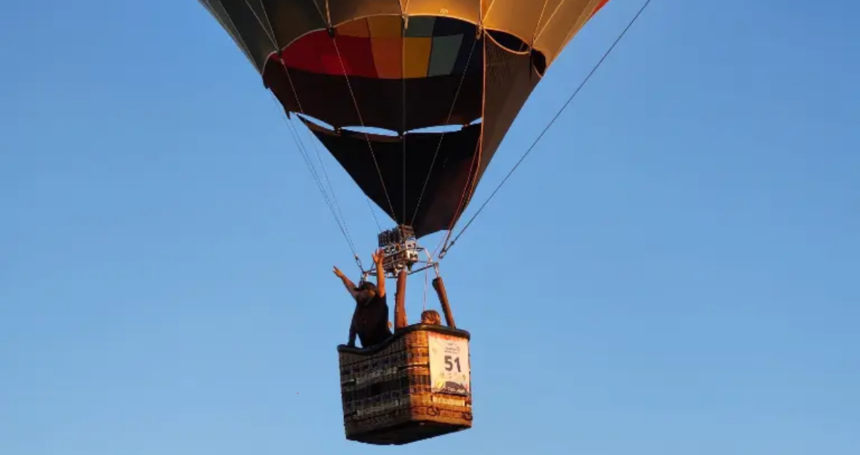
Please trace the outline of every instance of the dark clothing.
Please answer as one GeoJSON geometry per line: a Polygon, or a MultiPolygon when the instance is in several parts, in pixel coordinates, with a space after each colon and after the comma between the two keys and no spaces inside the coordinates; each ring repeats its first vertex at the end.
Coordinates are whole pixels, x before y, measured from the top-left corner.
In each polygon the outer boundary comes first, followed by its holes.
{"type": "Polygon", "coordinates": [[[389,309],[387,305],[387,296],[375,297],[367,304],[357,303],[353,317],[350,332],[349,345],[354,345],[356,333],[357,334],[363,348],[369,347],[380,343],[384,341],[393,334],[388,326],[389,309]]]}

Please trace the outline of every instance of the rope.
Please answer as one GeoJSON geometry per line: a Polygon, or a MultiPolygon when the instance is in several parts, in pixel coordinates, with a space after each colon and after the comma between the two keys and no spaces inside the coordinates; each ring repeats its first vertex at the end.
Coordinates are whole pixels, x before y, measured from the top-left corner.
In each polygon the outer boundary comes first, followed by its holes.
{"type": "MultiPolygon", "coordinates": [[[[353,90],[338,46],[336,41],[336,37],[332,33],[332,41],[338,57],[344,76],[346,82],[359,120],[363,129],[366,128],[365,124],[361,115],[359,106],[353,90]]],[[[396,211],[395,211],[388,192],[377,160],[374,152],[370,138],[367,132],[363,132],[365,137],[374,163],[381,182],[382,188],[391,211],[392,218],[396,216],[396,211]]]]}
{"type": "Polygon", "coordinates": [[[445,256],[447,252],[457,241],[474,221],[501,188],[526,158],[532,151],[545,134],[570,104],[576,96],[606,59],[620,41],[645,10],[651,2],[651,0],[646,0],[641,8],[617,37],[612,44],[573,93],[555,115],[523,155],[472,217],[468,221],[453,240],[443,248],[440,254],[440,259],[445,256]]]}
{"type": "MultiPolygon", "coordinates": [[[[351,250],[354,256],[358,260],[357,251],[349,233],[348,226],[341,210],[320,154],[315,142],[312,142],[331,194],[330,199],[315,168],[307,150],[294,124],[289,121],[289,116],[279,109],[283,119],[290,129],[291,135],[314,180],[351,250]]],[[[304,110],[286,64],[280,56],[280,46],[274,34],[274,27],[263,4],[263,11],[268,28],[264,25],[263,21],[249,3],[245,0],[245,4],[252,13],[259,24],[266,32],[267,36],[278,53],[279,60],[289,82],[293,95],[296,100],[300,113],[304,115],[304,110]]],[[[271,95],[277,107],[277,100],[271,95]]]]}
{"type": "Polygon", "coordinates": [[[342,211],[337,198],[321,156],[322,156],[317,146],[311,131],[307,128],[305,128],[309,136],[322,170],[330,192],[331,192],[332,199],[342,222],[347,235],[351,237],[345,217],[342,211]]]}
{"type": "MultiPolygon", "coordinates": [[[[435,151],[428,173],[426,177],[414,212],[410,224],[414,224],[415,217],[416,218],[433,170],[445,136],[444,132],[440,138],[435,151]]],[[[446,120],[446,124],[450,123],[450,119],[453,114],[454,109],[470,66],[472,57],[478,40],[476,37],[471,47],[463,73],[461,77],[450,108],[446,120]]]]}
{"type": "Polygon", "coordinates": [[[426,311],[427,303],[428,286],[429,274],[429,270],[425,269],[424,274],[424,285],[423,304],[422,311],[426,311]]]}
{"type": "MultiPolygon", "coordinates": [[[[315,142],[311,141],[315,150],[319,160],[334,200],[334,204],[332,204],[315,168],[310,157],[306,157],[309,168],[317,181],[319,187],[341,231],[349,244],[354,257],[357,257],[357,251],[349,233],[348,226],[341,210],[318,149],[315,142]],[[339,219],[337,213],[341,214],[339,219]],[[337,212],[334,211],[336,206],[337,212]]],[[[289,83],[293,95],[296,100],[300,113],[304,116],[304,110],[288,69],[285,63],[279,54],[279,60],[289,83]]],[[[291,122],[287,122],[294,131],[295,138],[303,147],[303,143],[294,126],[291,122]]],[[[303,154],[307,154],[306,149],[303,154]]]]}
{"type": "Polygon", "coordinates": [[[365,196],[369,209],[370,210],[374,220],[377,227],[380,232],[382,231],[382,228],[372,204],[370,198],[366,196],[365,196]]]}
{"type": "MultiPolygon", "coordinates": [[[[321,182],[319,184],[330,207],[340,228],[346,237],[354,256],[357,256],[356,249],[349,233],[347,224],[342,212],[321,157],[316,143],[312,140],[311,142],[317,155],[327,183],[332,194],[332,199],[334,199],[334,206],[329,201],[321,182]],[[337,211],[340,215],[340,220],[335,213],[334,207],[336,207],[337,211]]],[[[279,60],[289,83],[292,92],[297,104],[300,114],[305,115],[304,110],[297,91],[293,82],[288,67],[279,54],[279,60]]],[[[313,169],[312,172],[316,174],[315,169],[312,165],[312,161],[308,157],[309,165],[313,169]]],[[[298,131],[294,132],[298,137],[298,131]]],[[[319,181],[318,173],[316,177],[319,181]]],[[[300,136],[298,141],[301,142],[300,136]]],[[[290,123],[291,126],[295,127],[290,123]]]]}
{"type": "MultiPolygon", "coordinates": [[[[345,220],[342,224],[337,215],[319,176],[314,167],[308,153],[297,132],[292,122],[290,122],[282,111],[282,118],[287,125],[289,130],[298,150],[310,172],[312,177],[331,212],[353,255],[357,256],[357,251],[354,244],[345,227],[345,220]]],[[[276,106],[277,109],[277,100],[275,100],[276,106]]]]}
{"type": "MultiPolygon", "coordinates": [[[[471,161],[469,169],[474,169],[474,174],[470,175],[466,185],[464,187],[457,209],[448,226],[447,232],[440,243],[433,252],[434,257],[439,249],[446,245],[446,244],[453,234],[453,229],[457,221],[457,216],[464,211],[467,201],[471,196],[475,186],[475,180],[477,177],[477,160],[480,154],[481,143],[478,142],[471,161]]],[[[440,260],[445,254],[445,249],[443,249],[439,258],[440,260]]]]}
{"type": "MultiPolygon", "coordinates": [[[[404,223],[407,210],[407,142],[406,132],[407,120],[407,108],[406,95],[407,91],[406,76],[406,36],[407,20],[406,10],[404,9],[404,14],[401,18],[401,112],[401,132],[402,158],[402,204],[403,210],[402,215],[404,223]]],[[[408,10],[408,1],[406,8],[408,10]]]]}

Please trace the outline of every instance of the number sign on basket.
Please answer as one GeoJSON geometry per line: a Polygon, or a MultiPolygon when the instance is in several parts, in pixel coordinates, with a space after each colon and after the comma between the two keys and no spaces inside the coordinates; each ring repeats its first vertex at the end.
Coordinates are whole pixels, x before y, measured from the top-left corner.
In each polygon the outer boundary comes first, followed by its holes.
{"type": "Polygon", "coordinates": [[[436,333],[428,333],[428,341],[432,392],[468,396],[470,392],[470,373],[468,340],[436,333]]]}

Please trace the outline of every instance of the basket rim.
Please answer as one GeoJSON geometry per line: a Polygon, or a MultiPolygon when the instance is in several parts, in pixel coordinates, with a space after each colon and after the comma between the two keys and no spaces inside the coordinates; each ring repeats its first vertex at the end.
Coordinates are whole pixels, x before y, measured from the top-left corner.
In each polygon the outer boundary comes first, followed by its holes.
{"type": "Polygon", "coordinates": [[[452,328],[440,325],[416,323],[405,327],[397,331],[390,337],[383,342],[379,344],[366,348],[351,347],[344,344],[337,345],[337,349],[339,353],[344,353],[370,355],[374,354],[384,349],[401,338],[410,333],[417,332],[432,332],[471,340],[471,334],[465,330],[452,328]]]}

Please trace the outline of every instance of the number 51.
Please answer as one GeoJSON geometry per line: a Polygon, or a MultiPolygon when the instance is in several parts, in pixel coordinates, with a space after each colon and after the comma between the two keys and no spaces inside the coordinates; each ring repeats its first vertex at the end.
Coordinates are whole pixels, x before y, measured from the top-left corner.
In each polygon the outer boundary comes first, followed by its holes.
{"type": "Polygon", "coordinates": [[[444,360],[445,364],[445,371],[452,371],[455,365],[458,373],[461,372],[460,360],[459,357],[445,356],[444,360]]]}

